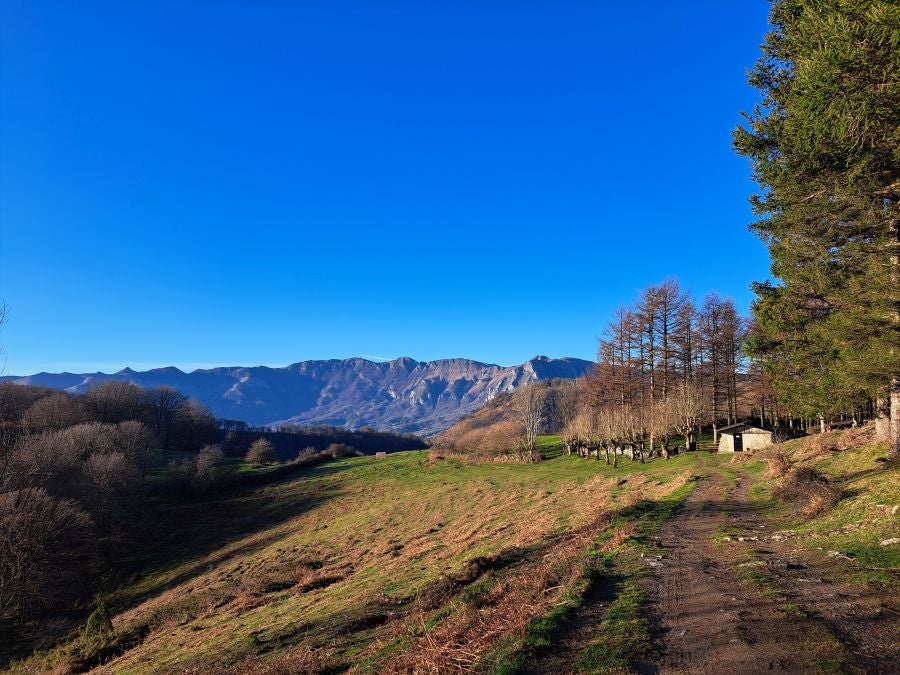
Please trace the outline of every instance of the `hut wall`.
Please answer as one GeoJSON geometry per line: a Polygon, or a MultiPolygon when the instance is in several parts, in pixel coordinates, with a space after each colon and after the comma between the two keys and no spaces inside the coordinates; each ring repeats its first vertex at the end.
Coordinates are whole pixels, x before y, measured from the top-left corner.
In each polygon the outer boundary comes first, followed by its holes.
{"type": "Polygon", "coordinates": [[[722,433],[720,437],[718,448],[718,452],[723,453],[734,453],[734,438],[732,434],[722,433]]]}

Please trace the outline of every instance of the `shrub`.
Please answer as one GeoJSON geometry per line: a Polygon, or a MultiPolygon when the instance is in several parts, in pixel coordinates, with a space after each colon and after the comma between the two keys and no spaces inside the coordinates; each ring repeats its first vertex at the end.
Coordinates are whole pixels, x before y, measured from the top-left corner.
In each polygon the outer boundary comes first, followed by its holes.
{"type": "Polygon", "coordinates": [[[98,602],[96,607],[89,617],[85,626],[84,635],[87,638],[91,638],[106,635],[113,632],[113,627],[110,615],[104,601],[98,602]]]}
{"type": "Polygon", "coordinates": [[[825,434],[818,434],[809,438],[804,445],[802,453],[804,458],[813,458],[825,456],[838,451],[837,437],[832,432],[825,434]]]}
{"type": "Polygon", "coordinates": [[[295,459],[295,463],[302,464],[306,464],[314,462],[318,460],[320,456],[318,450],[314,447],[310,446],[300,451],[295,459]]]}
{"type": "Polygon", "coordinates": [[[833,507],[841,498],[841,491],[839,487],[831,483],[827,477],[810,467],[800,467],[791,471],[773,491],[773,495],[784,503],[794,504],[800,507],[801,514],[807,517],[812,517],[833,507]]]}
{"type": "Polygon", "coordinates": [[[325,453],[335,459],[352,456],[358,454],[354,447],[341,443],[331,443],[325,451],[325,453]]]}
{"type": "Polygon", "coordinates": [[[252,443],[245,457],[246,461],[259,464],[271,462],[276,460],[276,456],[272,445],[265,437],[260,437],[252,443]]]}
{"type": "Polygon", "coordinates": [[[206,445],[199,452],[195,464],[195,479],[197,486],[202,489],[206,489],[220,481],[224,473],[223,469],[224,455],[221,449],[218,445],[206,445]]]}

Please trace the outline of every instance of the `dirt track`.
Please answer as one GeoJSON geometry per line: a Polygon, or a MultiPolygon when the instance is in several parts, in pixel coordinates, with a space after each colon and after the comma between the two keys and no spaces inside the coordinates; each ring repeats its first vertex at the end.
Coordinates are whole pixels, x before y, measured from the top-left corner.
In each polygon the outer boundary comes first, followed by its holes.
{"type": "MultiPolygon", "coordinates": [[[[688,499],[677,515],[660,530],[659,541],[665,555],[644,561],[651,573],[641,581],[647,596],[653,641],[648,657],[634,668],[639,673],[726,673],[733,675],[778,672],[805,673],[828,672],[871,673],[900,673],[900,618],[896,600],[873,587],[837,581],[840,561],[797,546],[794,542],[776,534],[747,499],[749,484],[741,479],[729,486],[720,476],[705,480],[688,499]]],[[[596,638],[598,625],[620,586],[621,577],[611,577],[591,590],[581,608],[560,632],[552,647],[526,671],[533,675],[575,672],[579,653],[596,638]]]]}
{"type": "Polygon", "coordinates": [[[862,586],[830,583],[825,562],[804,557],[787,542],[770,539],[767,528],[747,500],[744,486],[728,487],[720,478],[707,480],[691,496],[680,513],[659,535],[667,554],[657,562],[646,584],[655,631],[653,655],[639,669],[644,672],[685,673],[740,673],[848,671],[869,672],[896,672],[900,624],[885,599],[862,586]],[[731,541],[724,540],[725,532],[733,534],[731,541]]]}

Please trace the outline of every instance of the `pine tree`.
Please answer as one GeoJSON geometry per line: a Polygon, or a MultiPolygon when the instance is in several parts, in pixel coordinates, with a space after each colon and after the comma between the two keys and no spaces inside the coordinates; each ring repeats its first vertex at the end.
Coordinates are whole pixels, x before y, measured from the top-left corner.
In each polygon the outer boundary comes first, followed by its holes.
{"type": "Polygon", "coordinates": [[[749,158],[762,192],[750,199],[760,219],[752,226],[769,247],[776,284],[757,284],[754,311],[758,328],[750,344],[753,355],[761,360],[783,402],[799,413],[826,415],[838,407],[890,393],[890,439],[892,455],[900,455],[900,330],[898,201],[900,197],[900,4],[887,0],[775,0],[770,17],[772,27],[749,81],[762,93],[762,102],[735,132],[735,149],[749,158]]]}

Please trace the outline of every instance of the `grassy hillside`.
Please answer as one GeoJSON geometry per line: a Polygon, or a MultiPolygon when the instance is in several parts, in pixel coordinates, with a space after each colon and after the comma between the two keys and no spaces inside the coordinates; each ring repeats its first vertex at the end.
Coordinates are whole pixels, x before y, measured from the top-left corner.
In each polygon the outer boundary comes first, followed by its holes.
{"type": "MultiPolygon", "coordinates": [[[[469,453],[502,454],[507,452],[518,443],[521,437],[521,423],[516,412],[515,397],[512,393],[505,392],[496,396],[479,409],[464,417],[432,439],[434,446],[469,453]]],[[[547,380],[534,383],[526,386],[538,389],[543,399],[543,412],[542,431],[548,434],[560,432],[567,414],[564,408],[573,406],[584,378],[577,380],[547,380]]]]}
{"type": "MultiPolygon", "coordinates": [[[[159,533],[159,558],[107,596],[115,632],[93,640],[78,638],[12,666],[19,673],[100,669],[118,673],[167,672],[414,672],[437,668],[504,673],[527,671],[539,656],[578,666],[583,672],[615,672],[647,657],[652,643],[646,561],[667,556],[656,536],[701,481],[716,495],[717,486],[742,486],[757,510],[779,529],[770,544],[789,539],[827,562],[849,582],[896,590],[897,547],[880,544],[897,533],[898,470],[884,463],[884,448],[845,434],[795,441],[750,457],[696,453],[644,463],[626,461],[615,470],[602,462],[562,455],[558,437],[541,437],[540,448],[548,460],[535,464],[479,463],[437,458],[425,451],[395,453],[382,460],[361,456],[312,467],[170,513],[171,530],[159,533]],[[772,496],[797,468],[810,465],[840,488],[837,500],[814,513],[804,513],[807,501],[784,504],[772,496]],[[560,652],[561,637],[577,629],[584,640],[569,640],[570,656],[560,652]],[[783,467],[775,476],[766,472],[774,462],[783,467]]],[[[735,571],[743,573],[747,558],[734,559],[735,571]]],[[[726,531],[720,531],[715,546],[725,546],[726,531]]]]}
{"type": "MultiPolygon", "coordinates": [[[[179,527],[161,538],[160,552],[167,557],[108,596],[117,638],[94,651],[83,646],[54,650],[19,667],[40,669],[65,662],[81,668],[109,659],[115,672],[141,672],[234,663],[249,655],[276,653],[292,644],[313,652],[329,663],[344,664],[377,657],[376,645],[423,606],[422,598],[457,577],[449,597],[480,575],[468,569],[496,556],[539,547],[561,534],[578,531],[621,503],[633,503],[635,495],[662,496],[681,485],[708,457],[693,456],[643,467],[627,464],[615,472],[601,464],[564,456],[534,465],[466,464],[454,459],[432,461],[426,452],[395,453],[384,459],[354,458],[323,465],[257,489],[236,493],[216,502],[185,507],[168,520],[179,527]]],[[[546,438],[542,446],[552,451],[556,439],[546,438]]]]}
{"type": "Polygon", "coordinates": [[[847,562],[843,570],[856,580],[894,586],[900,566],[900,541],[885,544],[900,535],[900,467],[886,461],[886,450],[883,444],[875,444],[871,425],[861,429],[827,433],[790,441],[760,453],[763,459],[784,458],[781,470],[760,475],[751,492],[754,502],[781,530],[781,536],[806,549],[847,562]],[[817,494],[805,494],[803,490],[793,499],[778,499],[778,487],[794,472],[811,469],[824,477],[833,491],[834,504],[817,502],[817,494]]]}

